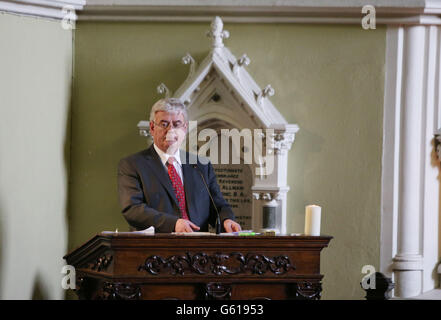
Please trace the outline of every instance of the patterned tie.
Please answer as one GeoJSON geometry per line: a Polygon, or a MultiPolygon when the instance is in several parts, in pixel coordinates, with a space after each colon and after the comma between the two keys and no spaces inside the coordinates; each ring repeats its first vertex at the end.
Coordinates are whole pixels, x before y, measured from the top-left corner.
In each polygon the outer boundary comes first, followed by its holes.
{"type": "Polygon", "coordinates": [[[170,157],[167,162],[168,172],[176,197],[177,198],[180,210],[183,219],[185,219],[189,220],[186,207],[185,194],[182,182],[173,164],[175,160],[175,158],[174,157],[170,157]]]}

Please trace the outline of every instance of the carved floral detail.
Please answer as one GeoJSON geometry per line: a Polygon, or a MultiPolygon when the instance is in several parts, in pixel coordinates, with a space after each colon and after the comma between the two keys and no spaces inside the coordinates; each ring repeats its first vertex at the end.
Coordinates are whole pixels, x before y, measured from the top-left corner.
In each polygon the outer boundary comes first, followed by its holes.
{"type": "Polygon", "coordinates": [[[282,193],[280,192],[253,192],[253,196],[255,200],[259,200],[270,201],[274,200],[278,201],[282,200],[282,193]]]}
{"type": "Polygon", "coordinates": [[[257,94],[256,100],[259,105],[262,106],[265,98],[272,96],[275,94],[275,91],[269,83],[268,85],[257,94]]]}
{"type": "Polygon", "coordinates": [[[247,66],[249,65],[251,61],[249,57],[245,54],[244,54],[237,60],[237,64],[240,66],[247,66]]]}
{"type": "Polygon", "coordinates": [[[89,268],[93,270],[100,271],[106,270],[107,268],[111,263],[113,259],[113,257],[112,255],[108,255],[104,254],[102,255],[96,259],[94,263],[89,265],[89,268]]]}
{"type": "Polygon", "coordinates": [[[297,299],[318,300],[322,297],[321,296],[322,287],[320,282],[300,281],[295,284],[295,298],[297,299]]]}
{"type": "Polygon", "coordinates": [[[187,76],[187,79],[190,79],[195,73],[197,66],[197,64],[193,57],[188,53],[186,53],[186,54],[182,59],[182,63],[186,65],[189,64],[190,66],[189,72],[187,76]]]}
{"type": "Polygon", "coordinates": [[[141,291],[140,287],[132,284],[120,283],[115,283],[105,282],[102,289],[102,296],[99,296],[98,299],[103,300],[139,300],[141,297],[141,291]]]}
{"type": "Polygon", "coordinates": [[[206,274],[211,273],[215,275],[248,273],[262,275],[268,272],[272,272],[276,275],[282,275],[297,268],[291,262],[288,256],[276,256],[271,258],[261,254],[248,253],[246,256],[241,253],[235,252],[229,254],[217,253],[209,255],[205,253],[200,253],[192,254],[187,252],[185,255],[174,255],[164,259],[161,256],[153,255],[147,258],[144,263],[138,267],[138,272],[143,270],[157,276],[163,272],[183,275],[187,273],[206,274]]]}
{"type": "Polygon", "coordinates": [[[274,148],[275,154],[282,154],[287,151],[285,150],[290,150],[295,138],[295,133],[287,132],[276,132],[270,136],[270,148],[274,148]]]}
{"type": "Polygon", "coordinates": [[[172,93],[169,89],[164,83],[160,83],[157,88],[157,92],[160,94],[165,94],[165,98],[170,98],[172,94],[172,93]]]}
{"type": "MultiPolygon", "coordinates": [[[[238,77],[241,68],[249,65],[251,61],[249,57],[245,54],[243,54],[240,58],[236,60],[236,61],[232,66],[232,70],[234,74],[238,77]]],[[[239,79],[240,81],[240,78],[239,79]]]]}
{"type": "Polygon", "coordinates": [[[231,285],[229,284],[217,283],[209,283],[205,285],[205,299],[208,300],[227,300],[231,299],[231,285]]]}

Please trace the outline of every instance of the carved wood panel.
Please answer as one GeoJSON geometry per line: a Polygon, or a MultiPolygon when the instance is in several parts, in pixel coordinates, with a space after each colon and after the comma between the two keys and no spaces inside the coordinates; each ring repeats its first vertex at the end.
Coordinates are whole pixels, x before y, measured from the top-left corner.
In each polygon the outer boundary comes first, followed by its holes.
{"type": "Polygon", "coordinates": [[[276,275],[282,275],[290,271],[296,269],[295,265],[291,262],[289,257],[283,255],[271,257],[268,257],[262,254],[250,253],[245,255],[239,252],[206,254],[202,252],[194,254],[188,252],[184,255],[174,255],[164,258],[158,255],[153,255],[148,257],[143,264],[138,267],[138,272],[143,270],[153,275],[166,274],[178,275],[191,274],[196,274],[205,275],[209,274],[218,275],[233,275],[250,273],[256,275],[262,275],[270,272],[276,275]]]}

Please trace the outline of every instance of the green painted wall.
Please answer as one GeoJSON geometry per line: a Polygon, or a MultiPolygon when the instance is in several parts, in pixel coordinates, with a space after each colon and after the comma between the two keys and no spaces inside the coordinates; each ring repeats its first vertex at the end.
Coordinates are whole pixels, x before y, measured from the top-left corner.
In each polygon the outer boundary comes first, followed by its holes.
{"type": "Polygon", "coordinates": [[[67,249],[67,194],[70,140],[69,133],[69,113],[71,92],[72,60],[72,31],[63,29],[58,21],[0,13],[0,299],[60,299],[64,297],[64,291],[61,287],[61,268],[65,263],[62,258],[67,249]]]}
{"type": "MultiPolygon", "coordinates": [[[[360,26],[334,25],[262,24],[225,24],[232,36],[224,42],[237,57],[246,52],[252,61],[248,71],[262,87],[271,82],[277,93],[271,98],[289,123],[298,123],[300,129],[289,155],[288,182],[291,188],[288,198],[289,232],[303,232],[305,205],[314,203],[322,206],[322,233],[334,236],[329,248],[323,250],[322,261],[324,299],[358,299],[365,296],[360,287],[362,265],[370,264],[379,268],[380,252],[380,198],[385,39],[385,29],[365,31],[360,26]]],[[[72,169],[70,189],[69,248],[75,248],[101,230],[129,230],[117,203],[116,168],[119,158],[145,148],[146,140],[138,135],[136,126],[139,120],[146,119],[151,106],[160,97],[156,92],[157,85],[162,81],[172,90],[176,90],[186,77],[188,67],[181,64],[181,57],[188,51],[199,62],[208,54],[209,41],[205,36],[209,23],[130,23],[78,22],[75,34],[75,72],[72,114],[72,169]]]]}

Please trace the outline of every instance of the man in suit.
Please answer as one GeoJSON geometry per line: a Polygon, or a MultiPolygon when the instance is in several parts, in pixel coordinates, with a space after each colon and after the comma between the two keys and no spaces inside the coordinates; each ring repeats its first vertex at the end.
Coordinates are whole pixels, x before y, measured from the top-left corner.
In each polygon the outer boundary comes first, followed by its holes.
{"type": "Polygon", "coordinates": [[[222,195],[211,163],[203,164],[197,159],[196,164],[190,163],[190,154],[179,149],[186,136],[188,128],[187,112],[184,104],[174,97],[160,100],[153,105],[150,115],[150,133],[153,138],[153,145],[149,148],[122,159],[118,166],[118,185],[119,199],[123,215],[133,230],[142,230],[151,226],[155,226],[155,231],[160,233],[181,232],[208,231],[208,223],[214,226],[217,216],[216,209],[218,210],[222,227],[227,232],[241,231],[240,225],[236,222],[231,208],[222,195]],[[211,201],[205,183],[210,191],[213,201],[211,201]]]}

